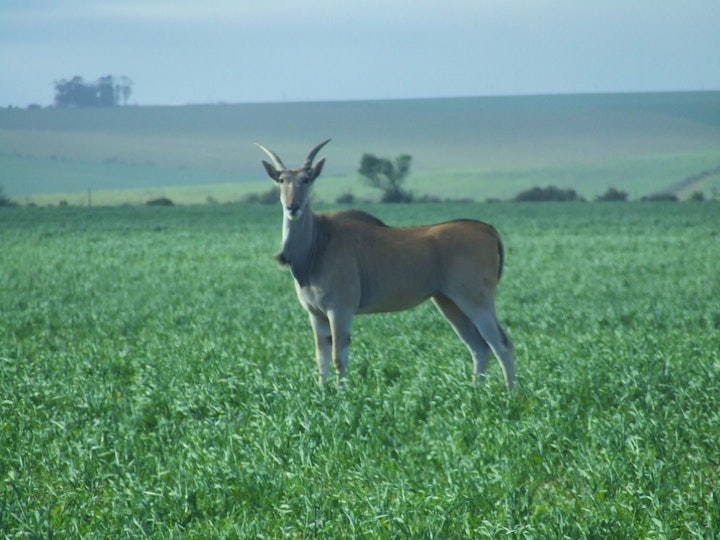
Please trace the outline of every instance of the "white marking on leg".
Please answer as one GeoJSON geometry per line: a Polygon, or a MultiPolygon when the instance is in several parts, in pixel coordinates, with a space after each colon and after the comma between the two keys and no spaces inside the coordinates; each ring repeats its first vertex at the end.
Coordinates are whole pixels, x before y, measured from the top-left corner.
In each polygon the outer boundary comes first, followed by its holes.
{"type": "Polygon", "coordinates": [[[477,386],[481,381],[484,382],[486,378],[486,374],[491,350],[486,341],[482,338],[482,344],[479,346],[472,352],[474,368],[473,375],[473,384],[477,386]]]}

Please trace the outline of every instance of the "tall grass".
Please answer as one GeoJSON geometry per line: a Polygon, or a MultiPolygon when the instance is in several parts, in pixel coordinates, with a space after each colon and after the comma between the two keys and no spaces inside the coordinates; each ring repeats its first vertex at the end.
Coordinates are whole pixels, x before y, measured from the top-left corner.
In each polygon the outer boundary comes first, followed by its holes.
{"type": "Polygon", "coordinates": [[[720,537],[720,353],[719,208],[717,204],[609,204],[368,207],[392,225],[437,221],[461,216],[485,219],[499,227],[507,243],[507,264],[497,304],[500,317],[517,348],[518,390],[508,393],[494,364],[485,387],[471,388],[469,354],[429,304],[403,314],[358,317],[354,329],[347,391],[317,389],[309,323],[294,296],[290,276],[271,261],[279,241],[278,209],[249,207],[82,209],[5,209],[0,214],[0,530],[5,537],[194,538],[284,537],[451,538],[455,537],[708,538],[720,537]]]}

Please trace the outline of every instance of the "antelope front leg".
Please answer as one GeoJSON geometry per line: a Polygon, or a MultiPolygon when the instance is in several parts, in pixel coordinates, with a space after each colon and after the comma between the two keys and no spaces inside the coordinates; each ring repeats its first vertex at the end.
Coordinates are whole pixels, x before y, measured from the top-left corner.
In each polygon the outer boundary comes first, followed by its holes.
{"type": "Polygon", "coordinates": [[[318,383],[322,388],[326,382],[329,374],[330,364],[333,355],[332,342],[332,334],[329,319],[317,315],[310,314],[310,319],[315,338],[316,356],[319,374],[318,383]]]}
{"type": "Polygon", "coordinates": [[[338,387],[343,387],[345,383],[346,369],[347,369],[350,340],[352,320],[352,314],[348,314],[341,312],[331,312],[329,315],[329,321],[332,334],[332,358],[336,368],[337,374],[337,381],[338,387]]]}

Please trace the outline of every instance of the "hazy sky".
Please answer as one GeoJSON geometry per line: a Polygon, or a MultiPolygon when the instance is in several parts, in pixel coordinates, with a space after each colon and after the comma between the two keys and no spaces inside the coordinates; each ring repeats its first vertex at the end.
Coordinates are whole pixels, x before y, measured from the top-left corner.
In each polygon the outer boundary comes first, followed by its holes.
{"type": "Polygon", "coordinates": [[[51,104],[54,96],[53,81],[79,75],[90,82],[106,74],[129,76],[134,82],[131,104],[166,104],[327,100],[555,93],[690,90],[720,90],[720,0],[313,0],[0,0],[0,105],[51,104]]]}

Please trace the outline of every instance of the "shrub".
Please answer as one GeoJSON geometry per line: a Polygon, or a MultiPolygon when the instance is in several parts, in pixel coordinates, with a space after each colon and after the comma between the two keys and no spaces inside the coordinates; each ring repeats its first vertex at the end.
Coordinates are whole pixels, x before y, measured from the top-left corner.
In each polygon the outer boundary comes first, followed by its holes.
{"type": "Polygon", "coordinates": [[[174,204],[172,200],[166,197],[160,197],[158,198],[152,199],[147,201],[146,204],[150,206],[174,206],[174,204]]]}
{"type": "Polygon", "coordinates": [[[336,199],[336,203],[339,204],[354,204],[356,200],[356,198],[353,193],[348,192],[338,196],[336,199]]]}
{"type": "Polygon", "coordinates": [[[663,193],[658,193],[645,196],[641,197],[641,201],[646,202],[676,202],[679,200],[676,194],[672,193],[665,192],[663,193]]]}
{"type": "Polygon", "coordinates": [[[5,195],[2,186],[0,186],[0,207],[7,206],[15,206],[18,204],[15,202],[5,195]]]}
{"type": "Polygon", "coordinates": [[[278,189],[272,186],[268,191],[261,193],[253,193],[249,194],[242,198],[241,202],[245,204],[275,204],[279,202],[280,198],[280,193],[278,189]]]}
{"type": "Polygon", "coordinates": [[[576,191],[572,189],[565,189],[559,188],[553,185],[550,185],[544,188],[535,187],[517,194],[513,200],[517,202],[540,202],[555,201],[566,202],[582,200],[578,195],[576,191]]]}
{"type": "Polygon", "coordinates": [[[414,197],[411,192],[406,191],[400,187],[396,189],[386,189],[383,193],[380,200],[383,203],[413,203],[414,197]]]}
{"type": "Polygon", "coordinates": [[[618,190],[614,187],[610,187],[604,194],[597,197],[596,201],[607,202],[627,201],[628,197],[628,193],[624,191],[618,190]]]}
{"type": "MultiPolygon", "coordinates": [[[[436,195],[427,194],[414,198],[414,202],[421,203],[432,203],[436,204],[444,202],[442,198],[436,195]]],[[[446,199],[445,202],[452,202],[446,199]]]]}
{"type": "Polygon", "coordinates": [[[705,199],[704,195],[702,191],[695,191],[690,195],[688,200],[694,202],[703,202],[705,199]]]}

